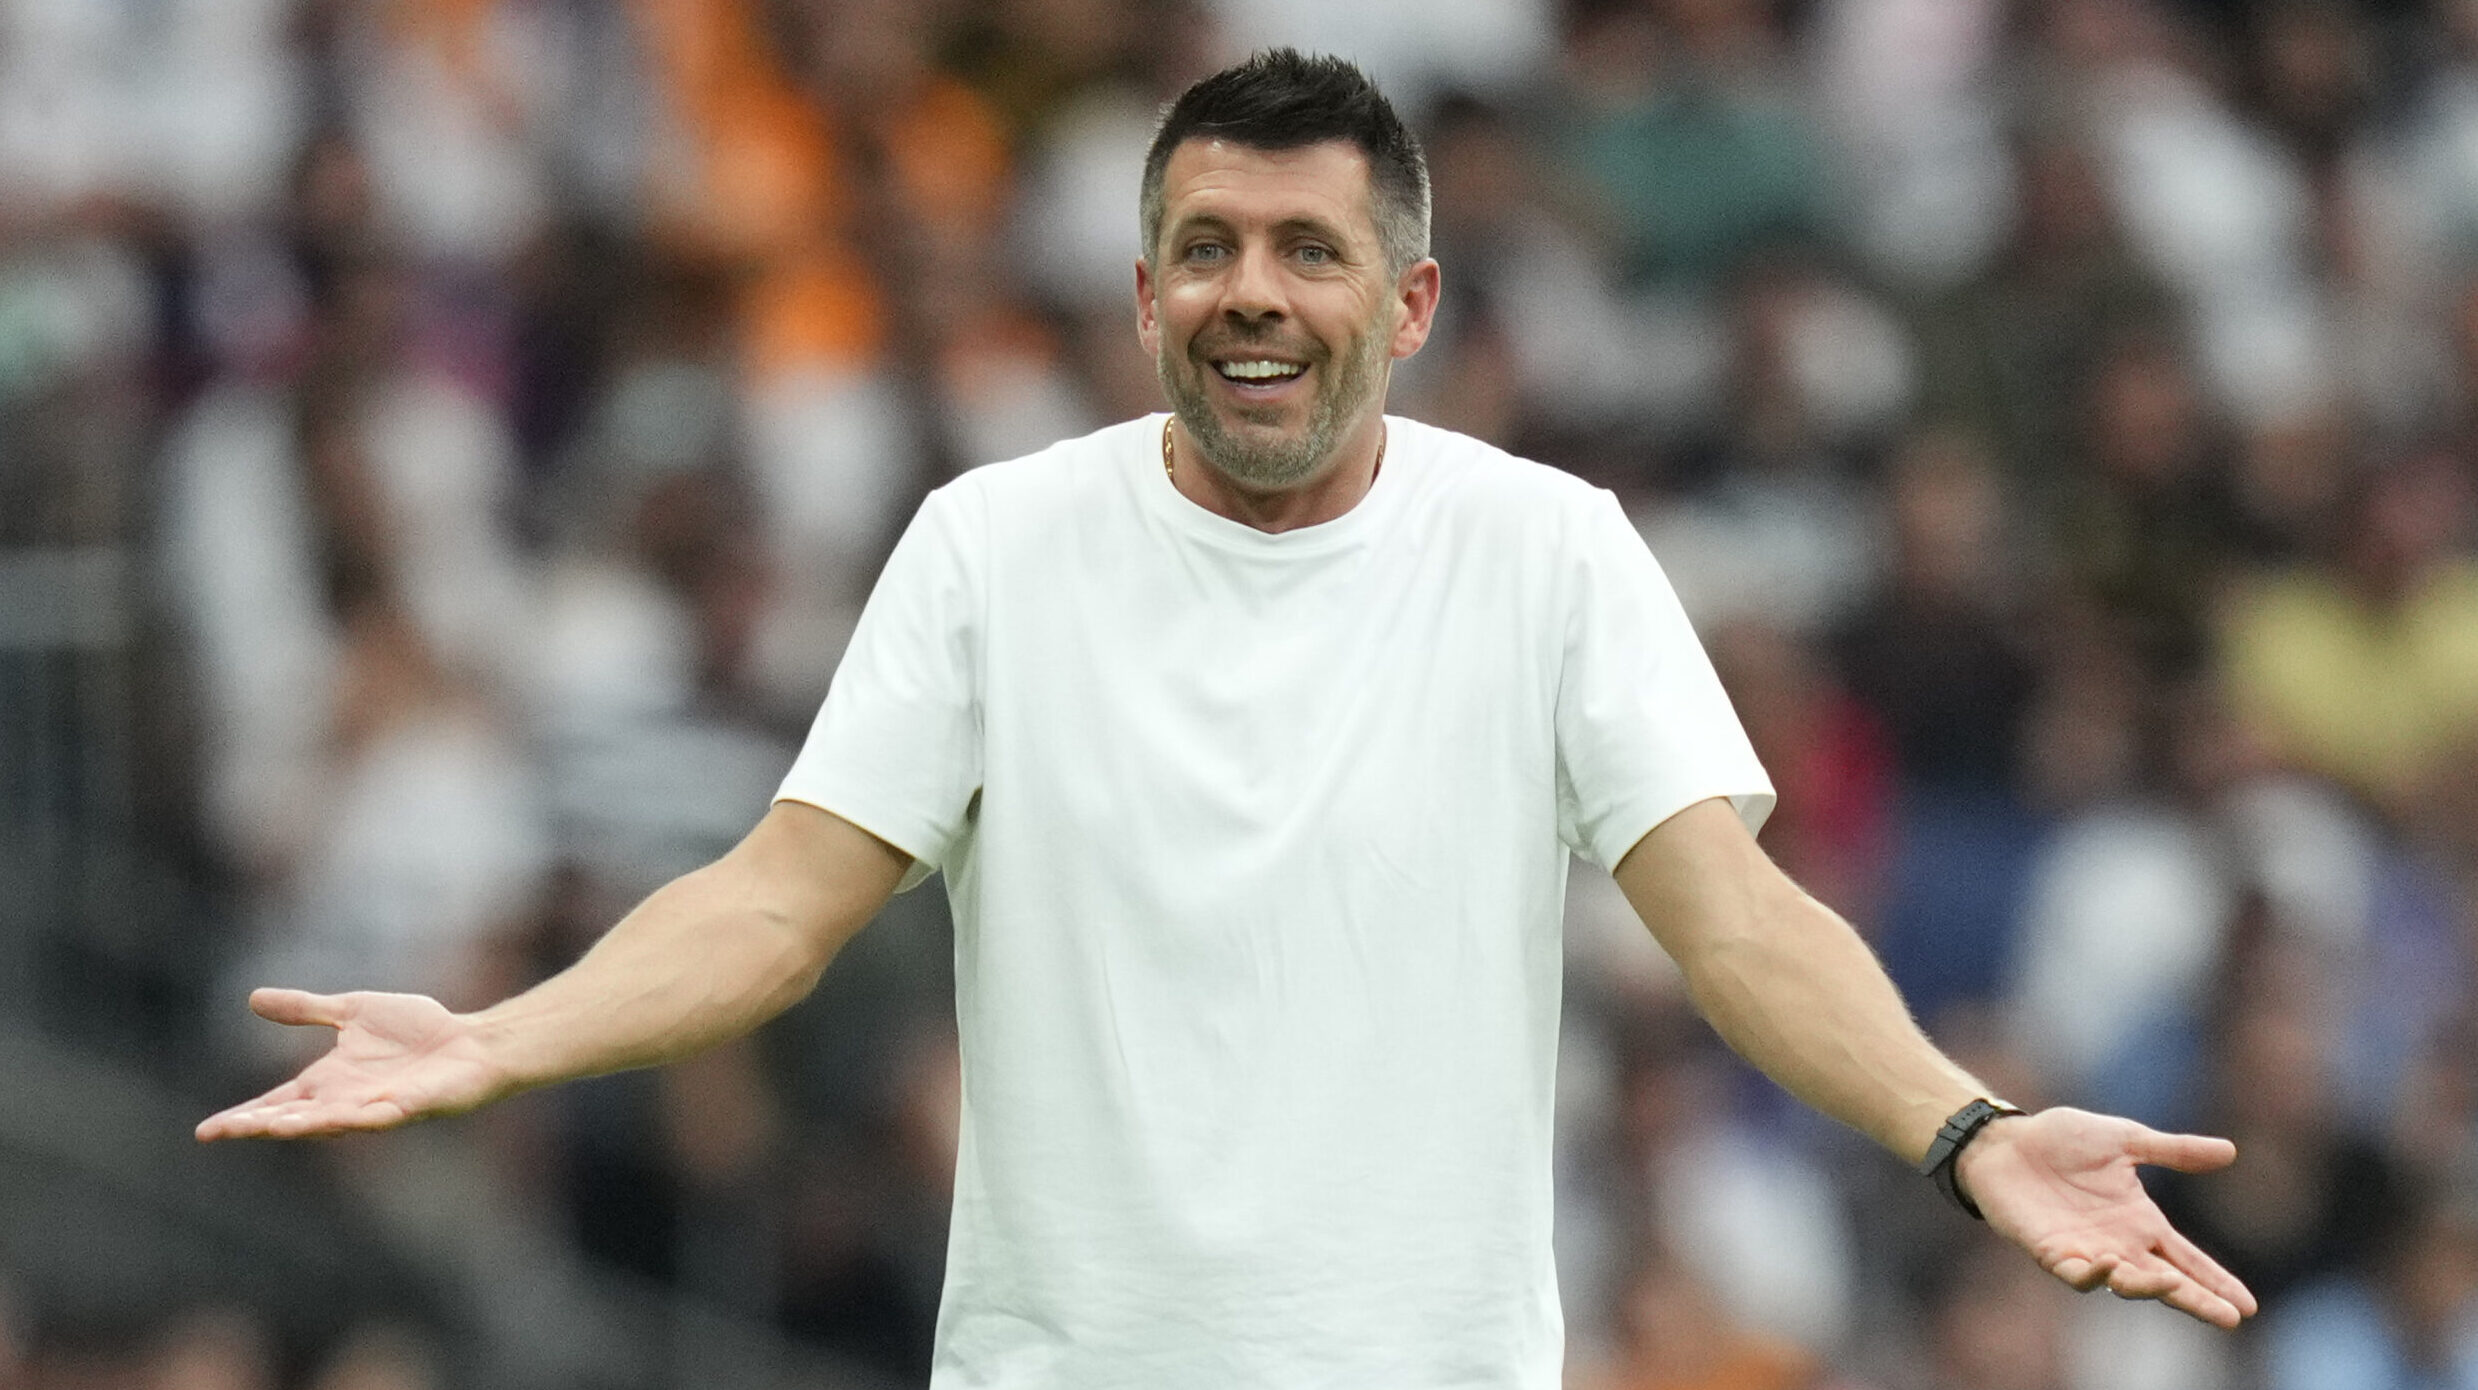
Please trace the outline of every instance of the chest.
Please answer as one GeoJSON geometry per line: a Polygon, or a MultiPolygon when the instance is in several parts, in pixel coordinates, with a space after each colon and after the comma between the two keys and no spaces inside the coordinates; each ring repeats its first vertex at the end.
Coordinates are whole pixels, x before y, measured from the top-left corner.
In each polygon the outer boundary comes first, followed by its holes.
{"type": "Polygon", "coordinates": [[[1070,532],[1002,559],[993,573],[984,700],[991,792],[1010,769],[1031,777],[1059,815],[1125,816],[1128,801],[1231,833],[1278,832],[1302,818],[1321,828],[1406,824],[1448,806],[1550,786],[1562,622],[1551,568],[1516,549],[1483,543],[1450,527],[1408,527],[1361,545],[1298,555],[1235,554],[1175,537],[1070,532]]]}

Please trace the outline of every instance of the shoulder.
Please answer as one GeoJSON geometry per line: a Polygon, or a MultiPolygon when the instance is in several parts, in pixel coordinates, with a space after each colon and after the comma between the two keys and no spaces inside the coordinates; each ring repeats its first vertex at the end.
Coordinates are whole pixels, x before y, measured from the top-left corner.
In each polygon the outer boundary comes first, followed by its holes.
{"type": "Polygon", "coordinates": [[[1403,417],[1388,416],[1389,450],[1419,458],[1436,486],[1470,499],[1511,503],[1529,508],[1586,510],[1611,497],[1607,491],[1562,470],[1511,453],[1474,437],[1403,417]]]}
{"type": "Polygon", "coordinates": [[[1117,517],[1128,511],[1149,450],[1158,453],[1159,416],[1120,423],[1057,443],[1027,455],[973,467],[930,491],[921,501],[907,532],[924,545],[960,553],[977,566],[993,555],[1016,553],[1049,542],[1064,528],[1117,517]]]}
{"type": "Polygon", "coordinates": [[[1612,493],[1560,469],[1518,456],[1473,437],[1403,418],[1389,417],[1389,447],[1409,454],[1417,497],[1413,510],[1468,534],[1567,547],[1580,535],[1606,530],[1613,521],[1623,521],[1623,511],[1612,493]]]}
{"type": "Polygon", "coordinates": [[[1162,416],[1154,415],[1110,425],[1085,435],[1063,440],[1028,455],[972,468],[931,494],[945,500],[942,505],[986,510],[997,516],[1013,515],[1018,509],[1077,504],[1092,501],[1094,492],[1123,487],[1133,465],[1157,455],[1162,416]]]}
{"type": "Polygon", "coordinates": [[[1440,483],[1505,500],[1523,498],[1533,505],[1591,505],[1592,498],[1606,498],[1609,492],[1564,471],[1503,450],[1487,441],[1402,416],[1384,416],[1390,450],[1397,456],[1416,456],[1440,483]]]}

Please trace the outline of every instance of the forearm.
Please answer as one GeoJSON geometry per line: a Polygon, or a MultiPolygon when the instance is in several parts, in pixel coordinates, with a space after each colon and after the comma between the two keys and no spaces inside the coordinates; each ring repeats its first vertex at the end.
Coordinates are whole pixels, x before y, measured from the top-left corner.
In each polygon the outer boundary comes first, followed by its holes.
{"type": "Polygon", "coordinates": [[[755,1028],[804,995],[827,963],[822,954],[797,938],[790,926],[717,877],[711,866],[668,883],[627,915],[572,966],[532,989],[470,1016],[476,1035],[504,1075],[510,1092],[572,1078],[676,1060],[755,1028]]]}
{"type": "MultiPolygon", "coordinates": [[[[1988,1090],[1926,1040],[1868,948],[1847,923],[1792,884],[1770,861],[1724,800],[1691,805],[1645,835],[1615,867],[1617,884],[1680,966],[1696,1004],[1731,1046],[1803,1100],[1868,1134],[1908,1162],[1921,1160],[1945,1118],[1988,1090]]],[[[2105,1285],[2125,1297],[2157,1298],[2218,1326],[2233,1327],[2256,1308],[2245,1286],[2167,1225],[2135,1175],[2139,1163],[2165,1163],[2191,1173],[2225,1166],[2236,1154],[2225,1140],[2154,1133],[2131,1121],[2061,1107],[1989,1124],[1956,1160],[1956,1177],[1996,1231],[2024,1247],[2047,1269],[2078,1289],[2105,1285]]]]}
{"type": "Polygon", "coordinates": [[[471,1015],[468,1020],[508,1093],[571,1078],[673,1061],[753,1030],[806,995],[844,942],[870,919],[891,892],[908,859],[848,824],[807,807],[778,807],[744,842],[720,861],[670,882],[629,913],[571,967],[520,995],[471,1015]]]}
{"type": "Polygon", "coordinates": [[[1781,875],[1741,827],[1710,818],[1730,814],[1716,803],[1680,813],[1685,835],[1656,831],[1619,865],[1619,884],[1679,966],[1696,1006],[1732,1048],[1803,1101],[1861,1131],[1909,1162],[1921,1158],[1946,1116],[1987,1089],[1925,1038],[1867,945],[1843,919],[1781,875]]]}
{"type": "Polygon", "coordinates": [[[1731,1047],[1803,1101],[1869,1135],[1908,1163],[1919,1160],[1944,1120],[1972,1097],[1988,1094],[1985,1086],[1928,1042],[1871,952],[1847,923],[1820,902],[1792,887],[1747,929],[1708,943],[1681,966],[1698,1006],[1731,1047]]]}

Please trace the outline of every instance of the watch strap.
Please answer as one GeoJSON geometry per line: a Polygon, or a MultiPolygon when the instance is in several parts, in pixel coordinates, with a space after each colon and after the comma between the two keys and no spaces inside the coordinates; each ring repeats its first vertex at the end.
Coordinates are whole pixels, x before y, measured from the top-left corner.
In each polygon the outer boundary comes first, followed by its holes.
{"type": "Polygon", "coordinates": [[[1970,1101],[1947,1119],[1939,1130],[1916,1170],[1972,1219],[1985,1220],[1981,1211],[1959,1187],[1955,1166],[1960,1153],[1987,1124],[1999,1118],[2027,1113],[2005,1101],[1984,1097],[1970,1101]]]}

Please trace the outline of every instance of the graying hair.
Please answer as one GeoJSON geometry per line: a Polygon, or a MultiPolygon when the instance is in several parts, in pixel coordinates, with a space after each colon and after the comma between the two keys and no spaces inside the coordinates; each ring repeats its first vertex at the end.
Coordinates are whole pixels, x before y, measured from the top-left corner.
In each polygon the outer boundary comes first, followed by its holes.
{"type": "Polygon", "coordinates": [[[1263,51],[1192,86],[1166,108],[1147,154],[1140,194],[1140,219],[1145,259],[1150,262],[1157,252],[1165,213],[1164,170],[1176,148],[1190,139],[1222,139],[1257,150],[1291,150],[1338,140],[1356,147],[1368,161],[1371,216],[1391,272],[1397,275],[1430,254],[1431,192],[1424,154],[1385,96],[1361,70],[1344,59],[1283,48],[1263,51]]]}

